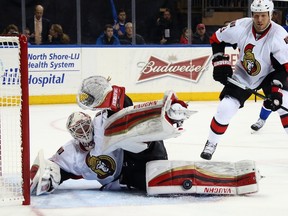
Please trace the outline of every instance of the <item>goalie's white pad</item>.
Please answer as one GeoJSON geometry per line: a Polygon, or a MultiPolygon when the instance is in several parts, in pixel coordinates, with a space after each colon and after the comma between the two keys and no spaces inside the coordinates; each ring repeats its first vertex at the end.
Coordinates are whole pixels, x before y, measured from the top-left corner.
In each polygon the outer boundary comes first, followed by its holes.
{"type": "Polygon", "coordinates": [[[230,195],[236,195],[254,193],[258,191],[258,183],[261,178],[259,171],[257,169],[254,161],[245,160],[234,163],[230,162],[212,162],[208,161],[203,162],[181,161],[176,161],[158,160],[149,162],[146,165],[146,183],[148,195],[175,194],[207,194],[230,195]]]}
{"type": "Polygon", "coordinates": [[[36,194],[37,196],[46,193],[52,193],[59,185],[61,178],[60,171],[60,167],[55,163],[51,161],[44,158],[43,150],[39,150],[37,157],[35,159],[30,171],[30,193],[32,194],[36,194]]]}
{"type": "Polygon", "coordinates": [[[105,130],[104,135],[104,152],[109,152],[114,150],[120,148],[136,153],[144,150],[147,146],[143,143],[158,140],[164,140],[170,138],[179,136],[184,131],[182,127],[182,122],[190,117],[191,114],[196,112],[189,110],[185,107],[179,109],[179,106],[171,107],[172,101],[178,101],[176,95],[173,91],[170,91],[165,95],[164,100],[155,101],[151,101],[125,108],[114,114],[108,118],[104,125],[105,130]],[[181,121],[181,125],[177,123],[181,121]],[[174,115],[175,119],[172,119],[174,115]],[[168,113],[170,113],[170,118],[168,113]]]}

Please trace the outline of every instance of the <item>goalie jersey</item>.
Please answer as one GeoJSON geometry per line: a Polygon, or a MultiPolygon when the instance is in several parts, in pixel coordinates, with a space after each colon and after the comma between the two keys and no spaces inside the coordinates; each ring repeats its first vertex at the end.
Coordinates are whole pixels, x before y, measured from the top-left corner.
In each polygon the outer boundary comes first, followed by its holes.
{"type": "Polygon", "coordinates": [[[93,119],[94,133],[94,137],[95,147],[89,152],[82,149],[75,139],[71,140],[59,149],[56,154],[53,155],[50,160],[56,163],[65,171],[81,178],[89,180],[97,180],[100,184],[105,185],[113,181],[118,178],[121,172],[124,154],[122,149],[117,149],[111,152],[105,152],[105,155],[102,151],[103,137],[104,129],[101,125],[107,120],[107,112],[99,112],[97,116],[93,119]]]}

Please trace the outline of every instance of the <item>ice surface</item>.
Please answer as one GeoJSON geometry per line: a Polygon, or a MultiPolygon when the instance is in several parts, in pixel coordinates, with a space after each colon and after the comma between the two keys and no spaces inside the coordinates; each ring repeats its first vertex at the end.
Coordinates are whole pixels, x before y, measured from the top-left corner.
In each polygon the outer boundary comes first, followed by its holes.
{"type": "MultiPolygon", "coordinates": [[[[265,126],[257,133],[251,134],[250,125],[257,120],[261,105],[260,101],[256,103],[249,101],[244,108],[240,110],[232,120],[225,135],[219,144],[212,160],[217,161],[227,161],[234,162],[247,159],[254,160],[264,178],[260,182],[260,191],[254,194],[242,196],[182,196],[160,197],[148,197],[142,193],[125,190],[118,192],[98,191],[99,185],[96,181],[72,180],[63,183],[53,194],[36,197],[32,197],[30,206],[6,207],[0,207],[0,216],[29,216],[80,216],[91,215],[146,216],[150,215],[161,216],[231,216],[255,215],[266,216],[270,215],[284,216],[288,215],[288,206],[286,197],[288,193],[288,137],[282,127],[277,113],[272,113],[265,126]]],[[[66,119],[71,112],[80,110],[78,105],[34,105],[30,107],[30,118],[31,164],[39,151],[42,147],[46,158],[50,156],[71,137],[65,130],[66,119]]],[[[209,125],[217,106],[218,102],[190,102],[188,108],[199,111],[184,123],[185,131],[181,137],[171,139],[166,141],[166,145],[170,159],[175,160],[186,160],[201,161],[200,155],[207,138],[209,125]]]]}

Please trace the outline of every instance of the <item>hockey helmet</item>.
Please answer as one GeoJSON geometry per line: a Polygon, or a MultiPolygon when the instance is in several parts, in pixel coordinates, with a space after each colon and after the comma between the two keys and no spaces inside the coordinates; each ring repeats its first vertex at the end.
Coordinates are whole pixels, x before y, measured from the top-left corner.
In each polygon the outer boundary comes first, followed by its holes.
{"type": "Polygon", "coordinates": [[[269,12],[269,15],[271,19],[272,17],[272,13],[274,9],[274,5],[272,0],[254,0],[251,5],[251,12],[269,12]]]}
{"type": "Polygon", "coordinates": [[[80,107],[84,109],[87,109],[94,110],[102,104],[105,100],[108,94],[108,93],[112,92],[113,89],[109,82],[110,81],[109,77],[108,79],[104,77],[100,76],[91,76],[83,80],[79,91],[77,95],[77,102],[80,107]]]}
{"type": "Polygon", "coordinates": [[[90,116],[89,115],[82,112],[73,112],[68,118],[67,120],[66,127],[74,139],[78,140],[82,145],[84,147],[88,150],[87,148],[91,149],[95,145],[93,141],[93,129],[92,120],[90,116]]]}

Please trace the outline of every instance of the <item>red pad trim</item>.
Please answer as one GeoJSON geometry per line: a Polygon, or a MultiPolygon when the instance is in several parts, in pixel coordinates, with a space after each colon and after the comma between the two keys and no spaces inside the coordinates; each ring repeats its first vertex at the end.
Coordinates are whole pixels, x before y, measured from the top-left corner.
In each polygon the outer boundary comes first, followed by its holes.
{"type": "Polygon", "coordinates": [[[215,117],[213,117],[213,118],[210,125],[211,130],[216,134],[220,135],[224,134],[228,127],[228,123],[227,125],[222,125],[215,120],[215,117]]]}
{"type": "Polygon", "coordinates": [[[134,126],[139,124],[150,119],[160,117],[161,113],[162,107],[158,108],[156,108],[149,110],[133,113],[126,115],[112,123],[105,131],[105,136],[111,136],[123,133],[125,133],[133,128],[134,126]]]}

